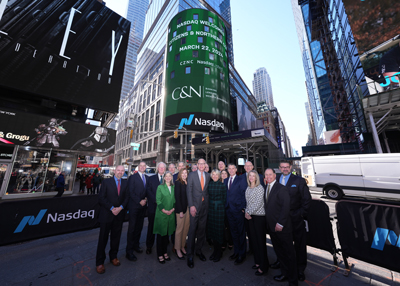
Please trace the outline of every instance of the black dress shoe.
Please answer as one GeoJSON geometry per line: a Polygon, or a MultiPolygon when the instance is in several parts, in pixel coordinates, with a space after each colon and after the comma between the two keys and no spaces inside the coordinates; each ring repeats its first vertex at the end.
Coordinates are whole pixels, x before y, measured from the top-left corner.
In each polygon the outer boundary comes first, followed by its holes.
{"type": "Polygon", "coordinates": [[[229,256],[229,259],[232,260],[236,260],[238,258],[238,254],[236,254],[234,253],[233,255],[229,256]]]}
{"type": "Polygon", "coordinates": [[[273,278],[275,281],[282,282],[287,280],[287,277],[285,275],[281,274],[279,275],[273,277],[273,278]]]}
{"type": "Polygon", "coordinates": [[[146,254],[151,254],[152,253],[152,249],[151,248],[147,248],[146,250],[146,254]]]}
{"type": "Polygon", "coordinates": [[[209,260],[214,260],[215,258],[215,253],[213,253],[209,258],[209,260]]]}
{"type": "Polygon", "coordinates": [[[211,261],[215,262],[219,262],[221,258],[221,256],[217,257],[216,257],[211,261]]]}
{"type": "Polygon", "coordinates": [[[142,248],[138,247],[139,248],[135,248],[134,251],[138,253],[143,253],[143,252],[142,248]]]}
{"type": "Polygon", "coordinates": [[[270,265],[270,268],[275,269],[279,269],[280,267],[280,263],[277,259],[277,261],[270,265]]]}
{"type": "Polygon", "coordinates": [[[261,276],[266,274],[267,272],[268,271],[261,272],[257,270],[255,273],[256,276],[261,276]]]}
{"type": "Polygon", "coordinates": [[[253,269],[255,270],[259,268],[259,266],[255,265],[253,265],[252,268],[253,269]]]}
{"type": "Polygon", "coordinates": [[[206,258],[203,253],[196,253],[196,257],[197,255],[201,261],[206,261],[206,258]]]}
{"type": "Polygon", "coordinates": [[[189,268],[193,268],[194,266],[193,257],[191,257],[187,259],[187,264],[189,268]]]}
{"type": "Polygon", "coordinates": [[[137,259],[137,257],[132,253],[133,254],[128,254],[127,252],[126,257],[127,259],[131,261],[136,261],[137,259]]]}
{"type": "Polygon", "coordinates": [[[304,272],[303,271],[299,271],[298,274],[298,280],[301,281],[305,281],[306,278],[304,272]]]}
{"type": "Polygon", "coordinates": [[[240,254],[236,260],[235,259],[234,265],[238,265],[242,264],[245,260],[246,256],[240,256],[240,254]]]}

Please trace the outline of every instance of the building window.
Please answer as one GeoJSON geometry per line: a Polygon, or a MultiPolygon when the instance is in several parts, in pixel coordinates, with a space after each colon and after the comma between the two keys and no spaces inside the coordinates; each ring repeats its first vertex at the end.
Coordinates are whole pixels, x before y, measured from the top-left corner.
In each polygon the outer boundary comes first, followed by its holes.
{"type": "Polygon", "coordinates": [[[218,48],[220,47],[220,45],[216,40],[215,42],[215,47],[218,48]]]}
{"type": "Polygon", "coordinates": [[[192,67],[188,66],[186,67],[185,68],[185,74],[190,74],[191,72],[191,68],[192,67]]]}
{"type": "Polygon", "coordinates": [[[182,18],[178,18],[177,20],[177,24],[181,24],[182,20],[182,18]]]}
{"type": "Polygon", "coordinates": [[[180,59],[180,53],[179,53],[175,55],[175,61],[179,61],[180,59]]]}
{"type": "Polygon", "coordinates": [[[210,73],[210,68],[209,67],[205,67],[205,74],[209,75],[210,73]]]}
{"type": "Polygon", "coordinates": [[[199,36],[198,39],[198,43],[203,43],[203,37],[199,36]]]}
{"type": "Polygon", "coordinates": [[[219,39],[221,39],[221,41],[223,37],[221,33],[219,31],[218,34],[219,39]]]}
{"type": "Polygon", "coordinates": [[[173,77],[174,79],[175,73],[173,70],[170,75],[171,80],[173,77]]]}
{"type": "Polygon", "coordinates": [[[197,50],[193,50],[192,53],[193,58],[194,57],[198,57],[198,51],[197,50]]]}
{"type": "Polygon", "coordinates": [[[212,17],[208,17],[208,21],[211,23],[213,23],[213,18],[212,17]]]}
{"type": "Polygon", "coordinates": [[[173,37],[175,37],[177,35],[177,31],[174,31],[173,33],[173,37]]]}
{"type": "Polygon", "coordinates": [[[155,137],[154,140],[154,144],[153,149],[155,152],[158,148],[158,137],[155,137]]]}
{"type": "Polygon", "coordinates": [[[223,61],[223,65],[226,69],[226,65],[227,67],[226,61],[223,61]]]}
{"type": "Polygon", "coordinates": [[[204,26],[204,30],[205,32],[209,32],[210,30],[209,26],[204,26]]]}
{"type": "Polygon", "coordinates": [[[223,80],[224,80],[224,74],[222,73],[220,73],[220,79],[223,80]]]}
{"type": "Polygon", "coordinates": [[[213,53],[209,53],[209,58],[210,60],[214,60],[215,59],[215,55],[213,53]]]}
{"type": "Polygon", "coordinates": [[[151,138],[148,142],[148,147],[147,152],[151,152],[152,143],[152,139],[151,138]]]}
{"type": "Polygon", "coordinates": [[[150,125],[149,130],[150,132],[153,131],[154,123],[154,110],[155,106],[154,104],[151,108],[150,117],[150,125]]]}
{"type": "Polygon", "coordinates": [[[172,45],[170,45],[169,48],[169,52],[173,51],[172,50],[172,45]]]}
{"type": "Polygon", "coordinates": [[[168,61],[166,64],[166,68],[168,68],[168,61]]]}
{"type": "Polygon", "coordinates": [[[143,153],[147,153],[146,152],[147,141],[146,141],[141,144],[143,144],[143,148],[142,149],[143,153]]]}
{"type": "Polygon", "coordinates": [[[160,117],[160,99],[157,103],[156,108],[156,112],[155,127],[155,131],[158,131],[160,126],[159,127],[160,117]]]}
{"type": "Polygon", "coordinates": [[[198,20],[199,16],[198,14],[193,14],[193,20],[198,20]]]}
{"type": "Polygon", "coordinates": [[[191,31],[192,30],[192,26],[191,25],[187,25],[187,29],[186,27],[187,31],[191,31]]]}
{"type": "Polygon", "coordinates": [[[185,37],[181,39],[181,43],[182,45],[186,43],[186,38],[185,37]]]}

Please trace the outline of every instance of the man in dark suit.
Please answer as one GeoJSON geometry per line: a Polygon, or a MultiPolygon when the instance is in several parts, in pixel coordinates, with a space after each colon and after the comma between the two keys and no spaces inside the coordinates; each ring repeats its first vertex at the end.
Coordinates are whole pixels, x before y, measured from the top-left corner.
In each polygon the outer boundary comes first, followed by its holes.
{"type": "Polygon", "coordinates": [[[140,247],[139,242],[143,226],[144,219],[147,206],[146,191],[146,186],[148,178],[145,174],[146,167],[146,163],[142,161],[138,166],[138,172],[130,176],[128,180],[129,201],[128,205],[129,215],[129,225],[127,235],[126,258],[131,261],[136,261],[137,259],[133,252],[141,253],[143,252],[140,247]]]}
{"type": "Polygon", "coordinates": [[[193,255],[196,254],[201,261],[206,261],[206,258],[202,252],[202,247],[206,239],[206,228],[208,209],[208,193],[207,189],[210,179],[210,175],[205,170],[205,165],[206,163],[204,159],[198,159],[198,170],[190,173],[188,177],[187,191],[188,205],[190,212],[190,225],[188,234],[187,251],[187,263],[190,268],[194,267],[193,255]],[[197,241],[195,244],[195,239],[197,236],[197,241]]]}
{"type": "Polygon", "coordinates": [[[226,203],[225,207],[234,246],[234,254],[230,256],[230,260],[235,260],[234,264],[237,265],[242,264],[246,257],[246,242],[245,225],[244,210],[246,206],[245,192],[248,186],[246,176],[236,176],[237,168],[234,164],[228,164],[228,172],[230,176],[223,181],[227,187],[227,196],[226,203]]]}
{"type": "Polygon", "coordinates": [[[276,175],[274,169],[268,168],[265,172],[265,176],[267,184],[265,198],[265,214],[267,226],[267,230],[269,234],[276,254],[279,261],[280,261],[282,273],[280,275],[274,276],[274,280],[281,282],[288,280],[290,285],[298,285],[297,277],[296,262],[295,260],[296,256],[293,244],[292,235],[292,229],[290,215],[290,199],[289,190],[284,186],[280,184],[276,181],[276,175]]]}
{"type": "Polygon", "coordinates": [[[117,257],[125,212],[126,207],[129,199],[129,194],[127,188],[127,182],[121,179],[125,171],[124,166],[117,166],[115,170],[115,174],[113,178],[110,178],[103,181],[99,194],[99,205],[100,205],[98,221],[100,224],[100,231],[96,257],[96,269],[97,273],[102,274],[105,272],[104,262],[106,258],[105,250],[108,240],[110,234],[110,248],[109,255],[111,263],[115,266],[119,266],[120,262],[117,257]]]}
{"type": "Polygon", "coordinates": [[[178,172],[174,174],[173,175],[173,179],[174,183],[176,181],[180,170],[185,169],[186,169],[185,163],[181,161],[180,161],[177,166],[177,170],[178,172]]]}
{"type": "Polygon", "coordinates": [[[151,254],[155,239],[155,236],[153,232],[155,213],[157,205],[156,200],[156,194],[158,186],[163,182],[163,177],[165,173],[166,169],[166,164],[163,162],[159,162],[157,165],[157,173],[149,178],[146,188],[146,192],[148,207],[147,211],[148,215],[148,225],[146,241],[146,254],[151,254]]]}
{"type": "MultiPolygon", "coordinates": [[[[292,165],[287,161],[281,161],[279,168],[282,173],[277,176],[277,181],[289,189],[290,199],[290,214],[292,223],[294,247],[295,247],[298,273],[298,278],[301,282],[305,280],[305,276],[304,272],[307,264],[307,257],[306,236],[305,221],[312,199],[309,189],[305,180],[301,177],[291,174],[292,165]]],[[[270,266],[274,268],[279,268],[279,260],[270,266]]]]}

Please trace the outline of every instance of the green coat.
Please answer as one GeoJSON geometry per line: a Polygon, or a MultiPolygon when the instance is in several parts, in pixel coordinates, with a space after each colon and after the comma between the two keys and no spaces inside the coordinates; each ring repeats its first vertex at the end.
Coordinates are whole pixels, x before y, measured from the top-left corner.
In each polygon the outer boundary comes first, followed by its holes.
{"type": "Polygon", "coordinates": [[[166,184],[163,184],[158,186],[156,194],[156,200],[157,206],[155,214],[154,226],[153,231],[154,234],[160,234],[161,236],[170,235],[174,232],[176,227],[175,216],[175,212],[168,216],[162,212],[162,209],[169,210],[175,207],[175,203],[174,186],[171,186],[171,194],[166,184]]]}

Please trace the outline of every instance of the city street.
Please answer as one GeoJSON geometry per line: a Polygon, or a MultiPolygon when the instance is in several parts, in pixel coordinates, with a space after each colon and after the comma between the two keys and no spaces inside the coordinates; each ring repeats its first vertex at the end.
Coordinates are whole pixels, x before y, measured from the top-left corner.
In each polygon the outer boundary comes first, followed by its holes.
{"type": "MultiPolygon", "coordinates": [[[[106,260],[106,273],[102,275],[97,274],[95,268],[95,256],[99,229],[95,229],[61,235],[0,247],[0,261],[3,266],[0,271],[3,285],[175,285],[283,285],[273,280],[273,276],[279,274],[279,270],[270,269],[267,275],[259,277],[254,275],[254,271],[250,268],[254,264],[252,255],[247,256],[246,262],[239,266],[235,266],[227,257],[232,254],[232,250],[226,250],[221,261],[217,263],[208,261],[202,262],[195,258],[195,267],[191,269],[187,267],[186,262],[178,260],[175,255],[170,254],[172,260],[163,265],[159,264],[157,260],[154,246],[152,255],[136,254],[139,259],[135,262],[130,262],[125,258],[126,234],[128,226],[127,221],[124,225],[121,241],[119,256],[121,267],[114,267],[106,260]]],[[[312,247],[308,247],[308,266],[306,270],[306,280],[299,285],[400,285],[400,274],[350,258],[349,262],[353,264],[349,278],[343,275],[344,264],[341,262],[338,270],[331,272],[332,258],[329,253],[312,247]]],[[[275,262],[275,254],[268,239],[268,253],[270,262],[275,262]]],[[[141,247],[144,248],[145,237],[147,230],[147,218],[141,237],[141,247]]],[[[335,202],[322,198],[329,206],[333,217],[335,202]]],[[[207,245],[202,249],[207,258],[213,250],[207,245]]],[[[313,192],[313,198],[321,198],[320,194],[313,192]]]]}

